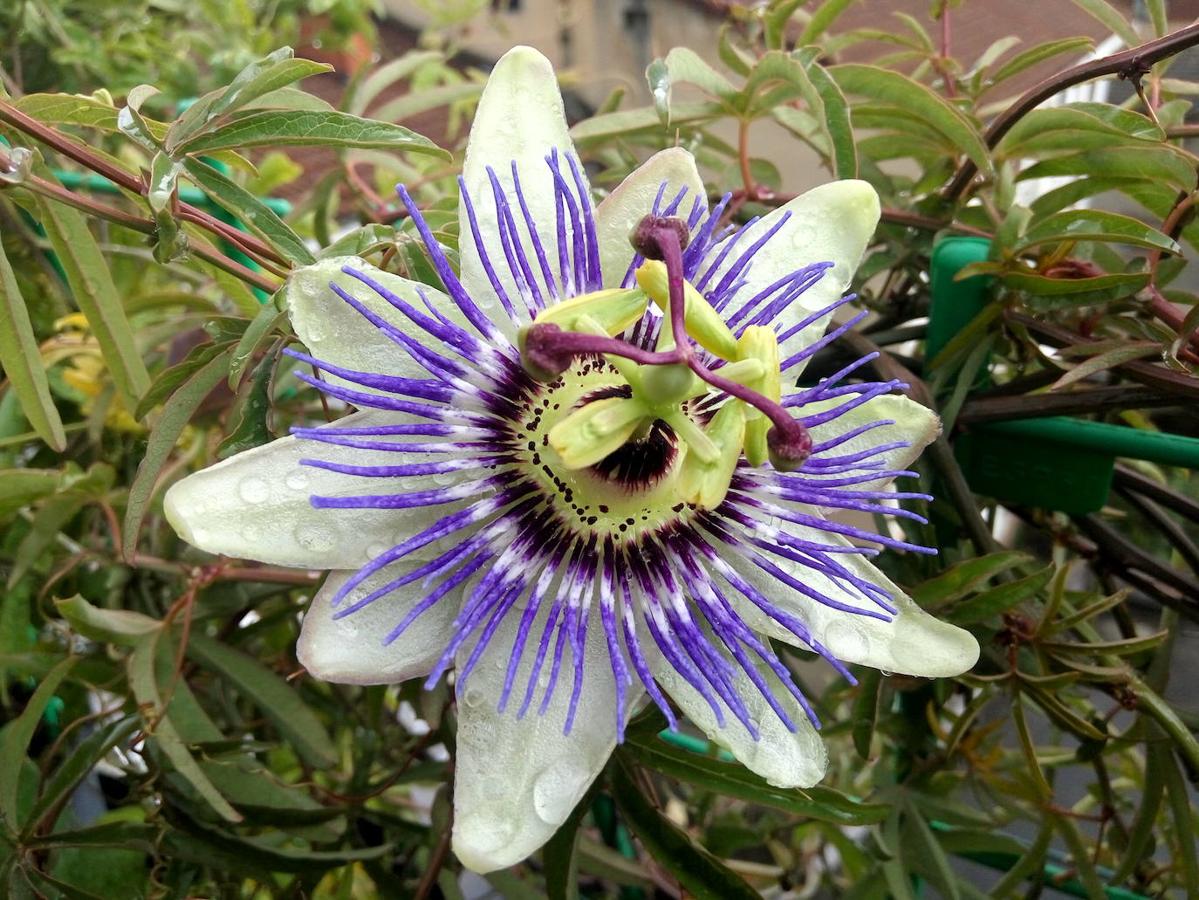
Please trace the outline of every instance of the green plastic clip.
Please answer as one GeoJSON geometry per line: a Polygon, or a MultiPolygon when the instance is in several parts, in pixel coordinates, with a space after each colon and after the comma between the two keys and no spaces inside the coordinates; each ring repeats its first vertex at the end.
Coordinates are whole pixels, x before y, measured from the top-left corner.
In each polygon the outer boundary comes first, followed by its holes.
{"type": "MultiPolygon", "coordinates": [[[[1067,417],[1052,417],[1014,420],[976,425],[955,439],[955,453],[972,490],[1002,502],[1046,508],[1077,515],[1097,511],[1107,503],[1116,458],[1123,457],[1189,468],[1199,468],[1199,439],[1067,417]]],[[[947,237],[937,244],[931,258],[931,300],[926,355],[929,360],[990,303],[990,277],[980,275],[955,282],[955,276],[966,265],[987,259],[991,245],[987,239],[971,237],[947,237]]]]}

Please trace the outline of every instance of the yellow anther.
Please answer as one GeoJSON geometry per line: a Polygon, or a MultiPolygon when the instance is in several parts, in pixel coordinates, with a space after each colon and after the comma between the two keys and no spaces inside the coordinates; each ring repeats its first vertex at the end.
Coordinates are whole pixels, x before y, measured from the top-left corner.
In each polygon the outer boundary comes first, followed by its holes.
{"type": "MultiPolygon", "coordinates": [[[[684,324],[689,335],[710,352],[726,360],[737,359],[737,340],[720,315],[694,287],[684,281],[684,324]]],[[[665,264],[659,261],[647,260],[636,270],[636,280],[644,291],[667,315],[665,326],[669,323],[669,299],[668,276],[665,264]]]]}
{"type": "MultiPolygon", "coordinates": [[[[757,360],[762,368],[762,376],[755,382],[742,382],[773,402],[778,403],[781,398],[780,354],[776,335],[772,329],[761,326],[748,326],[738,340],[737,355],[739,360],[757,360]]],[[[767,434],[772,424],[759,410],[747,406],[744,442],[747,461],[754,466],[762,465],[769,457],[767,434]]]]}
{"type": "Polygon", "coordinates": [[[713,509],[721,503],[726,495],[743,446],[746,425],[744,412],[745,406],[741,401],[730,401],[720,408],[704,430],[719,452],[715,460],[706,463],[690,453],[684,460],[680,474],[680,491],[686,501],[704,509],[713,509]]]}
{"type": "Polygon", "coordinates": [[[567,468],[574,469],[584,468],[599,462],[618,449],[632,437],[649,413],[647,407],[637,399],[614,397],[593,401],[576,410],[552,428],[548,435],[549,442],[567,468]]]}
{"type": "Polygon", "coordinates": [[[552,323],[567,331],[584,330],[576,326],[582,316],[599,325],[606,336],[613,337],[619,335],[642,318],[648,305],[646,294],[637,288],[603,290],[575,296],[542,310],[535,318],[535,323],[552,323]]]}

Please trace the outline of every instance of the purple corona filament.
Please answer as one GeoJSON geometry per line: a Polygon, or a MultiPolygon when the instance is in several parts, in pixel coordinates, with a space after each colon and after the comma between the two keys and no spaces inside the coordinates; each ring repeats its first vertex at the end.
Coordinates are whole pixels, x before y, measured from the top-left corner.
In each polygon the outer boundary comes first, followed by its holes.
{"type": "MultiPolygon", "coordinates": [[[[404,591],[411,600],[384,640],[392,643],[431,608],[454,602],[457,613],[428,683],[454,666],[460,698],[490,652],[501,654],[502,688],[498,706],[516,716],[544,714],[555,695],[566,704],[564,731],[575,725],[585,678],[614,678],[618,735],[623,736],[630,686],[639,681],[673,728],[678,717],[654,677],[655,667],[670,666],[704,699],[718,722],[759,734],[744,691],[758,692],[788,730],[798,727],[783,701],[789,697],[817,728],[815,712],[781,661],[738,611],[751,607],[852,680],[850,673],[793,610],[769,599],[780,590],[842,615],[888,621],[898,612],[887,591],[856,573],[852,561],[882,547],[928,553],[936,551],[805,512],[809,508],[849,509],[924,520],[887,502],[928,496],[875,489],[873,482],[914,475],[887,465],[885,454],[904,445],[882,440],[866,449],[849,442],[895,423],[885,420],[840,426],[844,416],[898,383],[847,381],[871,356],[777,403],[718,374],[721,362],[691,342],[684,328],[683,281],[689,281],[738,333],[751,324],[779,329],[780,315],[827,273],[832,263],[809,264],[754,292],[744,289],[756,255],[769,245],[785,218],[754,236],[718,227],[729,197],[708,211],[702,198],[660,189],[624,284],[646,255],[665,262],[674,350],[654,351],[660,319],[648,313],[620,339],[578,334],[544,324],[527,328],[523,359],[507,338],[548,304],[602,288],[595,212],[577,158],[557,153],[547,157],[544,175],[553,190],[553,223],[535,221],[513,163],[507,185],[499,180],[507,165],[487,170],[489,190],[469,199],[461,182],[467,225],[461,239],[478,253],[482,276],[494,293],[505,327],[500,329],[455,271],[406,189],[398,189],[452,304],[453,317],[422,296],[423,310],[356,268],[344,271],[403,317],[403,329],[379,316],[342,286],[332,290],[410,359],[420,378],[354,371],[293,352],[325,377],[299,376],[336,399],[405,416],[395,424],[293,430],[311,448],[302,464],[348,477],[341,493],[310,498],[316,508],[424,510],[424,526],[380,553],[343,583],[330,602],[341,619],[404,591]],[[791,472],[739,462],[726,497],[713,509],[671,508],[655,523],[607,520],[606,496],[578,497],[552,470],[529,436],[551,405],[555,385],[536,381],[524,367],[531,361],[553,379],[575,366],[601,366],[607,353],[644,365],[685,364],[721,397],[742,399],[770,417],[773,448],[796,464],[791,472]],[[363,452],[362,464],[320,460],[323,445],[363,452]],[[832,399],[816,412],[804,414],[805,404],[832,399]]],[[[594,478],[621,478],[611,489],[627,499],[652,486],[675,457],[672,431],[642,440],[651,456],[591,467],[594,478]]],[[[778,334],[779,342],[823,320],[847,300],[839,300],[778,334]]],[[[783,361],[784,371],[843,333],[845,325],[783,361]]]]}

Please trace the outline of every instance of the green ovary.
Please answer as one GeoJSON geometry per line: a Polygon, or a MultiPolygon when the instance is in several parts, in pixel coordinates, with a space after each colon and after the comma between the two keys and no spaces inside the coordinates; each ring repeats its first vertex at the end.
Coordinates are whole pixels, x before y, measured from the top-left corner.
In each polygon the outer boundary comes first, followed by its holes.
{"type": "Polygon", "coordinates": [[[693,508],[686,498],[682,475],[689,448],[659,422],[651,425],[648,434],[634,434],[628,444],[641,447],[623,447],[621,453],[645,449],[648,465],[649,478],[622,479],[612,472],[605,472],[603,463],[577,468],[567,467],[548,437],[551,430],[589,399],[627,396],[628,384],[613,367],[595,358],[580,359],[557,380],[544,386],[530,403],[517,428],[515,441],[526,473],[542,487],[565,524],[581,534],[613,537],[618,543],[634,543],[643,535],[692,516],[693,508]]]}

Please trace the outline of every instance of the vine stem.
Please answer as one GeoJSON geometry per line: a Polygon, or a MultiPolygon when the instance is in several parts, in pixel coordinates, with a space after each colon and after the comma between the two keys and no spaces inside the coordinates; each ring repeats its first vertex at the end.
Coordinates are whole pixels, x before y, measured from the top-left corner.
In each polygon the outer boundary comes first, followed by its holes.
{"type": "MultiPolygon", "coordinates": [[[[994,147],[1019,120],[1046,100],[1067,88],[1106,75],[1115,74],[1124,79],[1137,79],[1144,75],[1155,63],[1199,43],[1199,21],[1175,32],[1133,48],[1100,59],[1082,63],[1046,79],[1031,88],[995,119],[987,129],[984,138],[988,147],[994,147]]],[[[943,199],[957,201],[969,185],[977,171],[976,163],[966,158],[942,192],[943,199]]]]}
{"type": "MultiPolygon", "coordinates": [[[[103,219],[143,234],[154,235],[158,229],[152,220],[132,214],[68,190],[59,185],[35,175],[28,175],[18,186],[81,211],[95,218],[103,219]]],[[[245,282],[272,294],[279,288],[278,284],[261,274],[222,254],[210,245],[192,240],[189,250],[197,256],[245,282]]],[[[7,155],[0,147],[0,168],[4,167],[7,155]]]]}
{"type": "MultiPolygon", "coordinates": [[[[148,187],[143,178],[134,175],[89,150],[55,129],[31,117],[5,100],[0,99],[0,120],[35,139],[130,192],[144,196],[148,193],[148,187]]],[[[187,203],[179,203],[177,209],[180,218],[194,223],[219,237],[230,241],[249,254],[283,265],[289,264],[271,245],[253,235],[232,228],[204,211],[187,203]]]]}

